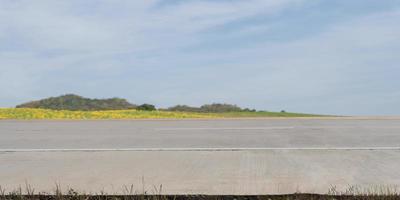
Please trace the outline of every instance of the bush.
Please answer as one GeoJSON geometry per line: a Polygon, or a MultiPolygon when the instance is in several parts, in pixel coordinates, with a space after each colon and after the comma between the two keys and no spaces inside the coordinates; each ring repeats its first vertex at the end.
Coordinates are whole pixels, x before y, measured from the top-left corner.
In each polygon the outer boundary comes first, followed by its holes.
{"type": "Polygon", "coordinates": [[[248,112],[257,112],[255,111],[257,110],[253,109],[246,108],[241,111],[248,112]]]}
{"type": "Polygon", "coordinates": [[[136,107],[137,110],[152,111],[156,110],[155,106],[150,104],[143,104],[141,105],[136,107]]]}
{"type": "Polygon", "coordinates": [[[200,108],[197,107],[193,107],[185,105],[175,105],[177,106],[170,107],[166,110],[171,111],[187,112],[200,112],[200,108]]]}
{"type": "Polygon", "coordinates": [[[243,109],[235,105],[229,104],[214,103],[212,104],[207,104],[203,105],[200,107],[193,107],[185,105],[177,105],[173,107],[171,107],[165,110],[171,111],[190,112],[194,112],[211,113],[215,113],[234,112],[256,112],[256,110],[247,108],[243,109]]]}
{"type": "Polygon", "coordinates": [[[203,112],[219,113],[222,112],[239,112],[243,110],[239,107],[235,105],[227,104],[213,103],[215,104],[207,104],[200,107],[200,110],[203,112]]]}

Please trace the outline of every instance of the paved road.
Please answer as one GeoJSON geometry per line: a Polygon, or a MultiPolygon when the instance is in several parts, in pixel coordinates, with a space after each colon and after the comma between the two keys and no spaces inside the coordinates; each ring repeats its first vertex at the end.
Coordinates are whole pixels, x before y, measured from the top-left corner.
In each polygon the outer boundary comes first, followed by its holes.
{"type": "Polygon", "coordinates": [[[284,193],[300,191],[305,192],[326,192],[333,184],[340,189],[353,185],[368,187],[379,185],[398,187],[400,181],[400,119],[365,119],[361,120],[349,119],[253,119],[251,120],[180,120],[96,121],[0,121],[0,184],[8,188],[16,187],[26,181],[34,185],[37,190],[51,190],[56,182],[82,190],[94,192],[103,191],[121,193],[123,185],[133,184],[140,193],[143,185],[149,192],[162,183],[164,193],[243,194],[284,193]]]}
{"type": "Polygon", "coordinates": [[[256,120],[199,120],[167,121],[163,120],[149,121],[31,121],[24,122],[18,121],[0,121],[0,149],[102,149],[125,148],[299,148],[322,147],[326,148],[345,147],[400,147],[400,120],[337,120],[300,119],[256,120]]]}

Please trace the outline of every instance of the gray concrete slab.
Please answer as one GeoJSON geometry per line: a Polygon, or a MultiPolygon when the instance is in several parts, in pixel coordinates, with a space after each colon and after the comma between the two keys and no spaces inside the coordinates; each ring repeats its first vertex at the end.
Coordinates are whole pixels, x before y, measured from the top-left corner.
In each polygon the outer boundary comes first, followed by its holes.
{"type": "Polygon", "coordinates": [[[44,149],[105,148],[268,148],[333,147],[398,147],[400,143],[400,120],[361,120],[337,119],[333,120],[321,119],[294,119],[260,120],[253,119],[251,120],[173,120],[99,121],[0,121],[0,149],[44,149]]]}
{"type": "Polygon", "coordinates": [[[340,190],[355,185],[367,188],[372,188],[376,186],[391,186],[400,184],[400,151],[382,151],[310,150],[258,150],[256,151],[231,151],[221,152],[201,151],[189,152],[185,151],[173,152],[156,151],[148,152],[58,152],[46,153],[42,152],[20,153],[0,153],[0,184],[8,189],[18,187],[27,181],[35,187],[36,191],[52,191],[55,187],[55,183],[59,183],[63,188],[72,187],[80,191],[93,192],[123,193],[123,186],[132,186],[140,193],[144,185],[146,191],[153,192],[154,186],[158,187],[162,184],[164,194],[257,194],[276,193],[311,192],[326,193],[331,186],[336,186],[340,190]]]}
{"type": "Polygon", "coordinates": [[[50,191],[58,181],[64,187],[70,186],[82,191],[95,192],[102,190],[112,193],[123,193],[122,186],[131,184],[141,193],[143,177],[146,190],[151,192],[155,186],[162,184],[164,193],[173,194],[246,194],[289,193],[298,191],[324,193],[333,185],[343,188],[353,185],[365,187],[400,185],[400,152],[397,148],[400,143],[400,119],[287,119],[271,120],[259,119],[257,120],[149,120],[127,121],[0,121],[0,149],[27,150],[23,152],[12,152],[0,151],[0,185],[9,189],[22,185],[27,181],[35,187],[37,191],[50,191]],[[143,151],[147,148],[176,149],[173,151],[143,151]],[[40,151],[44,149],[72,149],[76,151],[40,151]],[[81,151],[81,149],[107,149],[107,151],[81,151]],[[120,148],[132,149],[128,151],[113,151],[120,148]],[[142,151],[132,151],[141,147],[142,151]],[[195,151],[189,149],[201,148],[195,151]]]}

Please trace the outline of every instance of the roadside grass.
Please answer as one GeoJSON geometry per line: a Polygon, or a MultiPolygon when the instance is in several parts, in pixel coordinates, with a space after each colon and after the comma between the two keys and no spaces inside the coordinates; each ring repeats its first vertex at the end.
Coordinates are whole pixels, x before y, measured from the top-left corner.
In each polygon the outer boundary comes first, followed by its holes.
{"type": "Polygon", "coordinates": [[[273,195],[200,195],[166,195],[162,194],[162,186],[154,188],[152,194],[145,191],[139,193],[134,190],[133,186],[123,186],[121,194],[108,194],[103,191],[94,194],[80,193],[70,188],[65,192],[62,191],[60,185],[57,185],[51,193],[40,192],[36,192],[34,188],[30,185],[26,183],[25,188],[20,187],[9,192],[0,186],[0,200],[396,200],[400,199],[400,193],[398,193],[396,187],[391,187],[381,186],[369,188],[350,187],[344,191],[338,192],[334,186],[325,194],[300,193],[273,195]]]}
{"type": "Polygon", "coordinates": [[[70,119],[74,120],[95,119],[144,119],[175,118],[209,118],[216,117],[211,114],[185,113],[181,112],[152,111],[128,110],[120,110],[98,111],[79,111],[57,110],[40,109],[22,108],[0,108],[0,119],[21,119],[25,120],[36,119],[70,119]]]}
{"type": "Polygon", "coordinates": [[[220,117],[225,117],[229,118],[229,117],[233,118],[238,117],[281,117],[322,117],[325,115],[307,114],[299,113],[279,112],[274,112],[261,111],[257,112],[235,112],[217,113],[213,114],[220,117]]]}
{"type": "Polygon", "coordinates": [[[216,113],[179,112],[161,111],[122,110],[96,111],[77,111],[57,110],[22,108],[0,108],[0,119],[19,119],[24,120],[43,119],[56,120],[69,119],[73,120],[98,119],[174,119],[197,118],[201,119],[204,118],[242,118],[250,117],[248,118],[265,117],[318,117],[323,115],[317,115],[280,112],[238,112],[216,113]]]}

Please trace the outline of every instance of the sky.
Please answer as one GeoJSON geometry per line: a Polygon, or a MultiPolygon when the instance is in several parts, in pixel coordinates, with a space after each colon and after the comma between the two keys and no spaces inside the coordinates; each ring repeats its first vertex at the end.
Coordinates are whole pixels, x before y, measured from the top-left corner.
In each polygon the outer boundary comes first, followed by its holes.
{"type": "Polygon", "coordinates": [[[150,103],[162,107],[184,104],[194,106],[215,102],[236,104],[240,106],[262,110],[347,115],[400,115],[400,0],[394,0],[237,0],[95,0],[91,1],[71,0],[0,0],[0,107],[12,107],[23,102],[70,93],[92,98],[122,97],[135,104],[150,103]]]}

